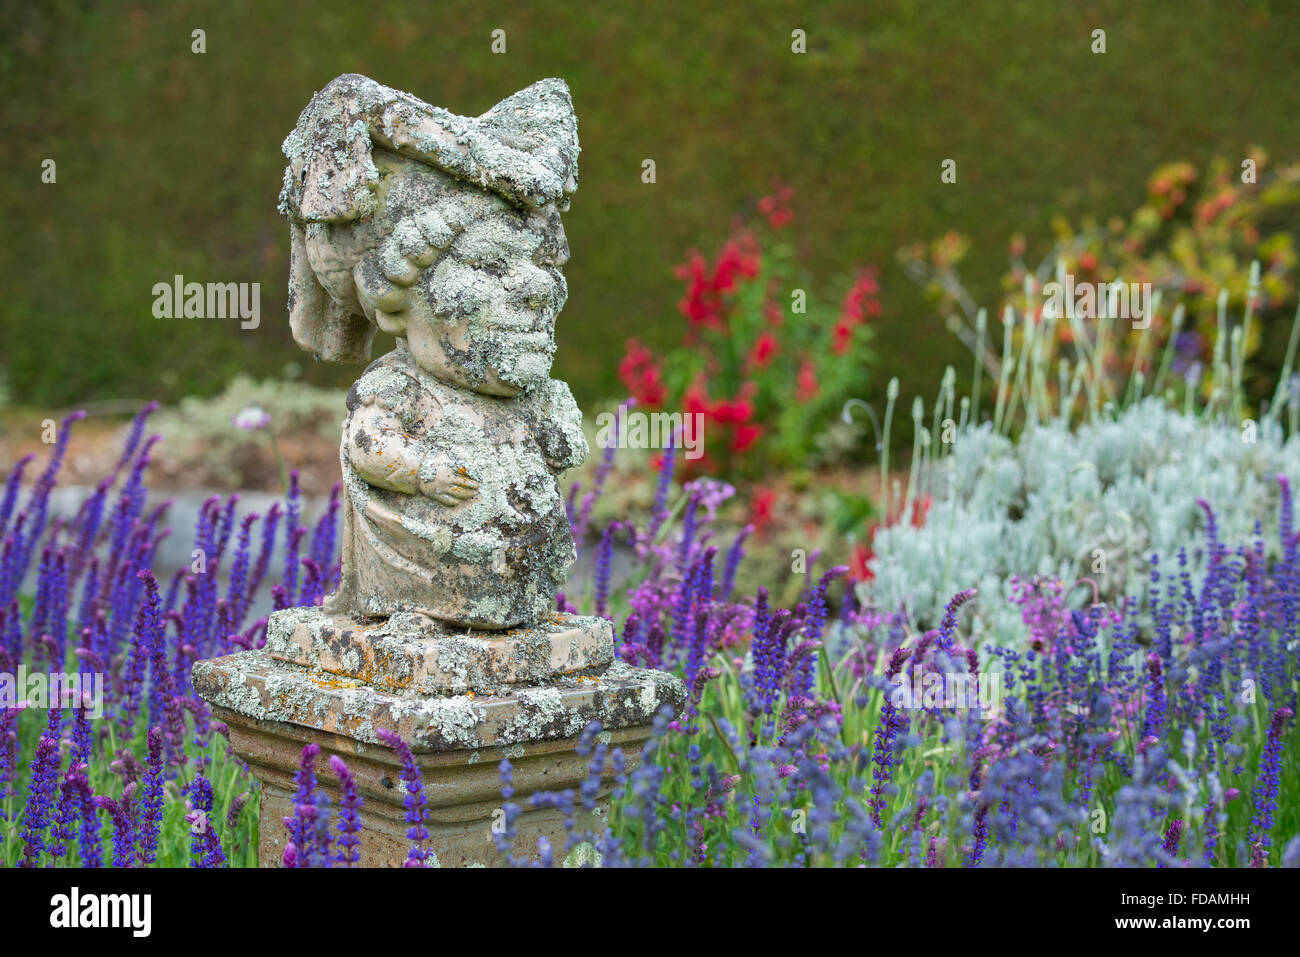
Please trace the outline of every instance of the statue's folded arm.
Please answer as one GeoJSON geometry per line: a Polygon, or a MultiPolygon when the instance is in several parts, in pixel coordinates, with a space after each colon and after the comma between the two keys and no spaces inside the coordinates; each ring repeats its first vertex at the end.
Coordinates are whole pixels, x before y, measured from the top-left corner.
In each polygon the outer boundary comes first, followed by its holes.
{"type": "Polygon", "coordinates": [[[371,485],[406,494],[420,494],[420,470],[424,456],[423,443],[406,432],[398,416],[385,408],[372,404],[356,409],[348,419],[347,438],[350,465],[354,471],[371,485]]]}

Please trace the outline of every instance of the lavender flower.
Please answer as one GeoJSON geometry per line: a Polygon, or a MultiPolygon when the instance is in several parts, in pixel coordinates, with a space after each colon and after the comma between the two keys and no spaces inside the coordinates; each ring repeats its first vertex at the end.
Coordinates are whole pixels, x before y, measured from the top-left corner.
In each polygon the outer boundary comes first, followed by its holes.
{"type": "MultiPolygon", "coordinates": [[[[813,591],[809,601],[809,612],[804,624],[804,635],[807,642],[820,644],[827,614],[827,592],[832,581],[846,574],[849,570],[848,566],[841,565],[830,569],[822,575],[813,591]]],[[[803,696],[811,696],[813,690],[815,657],[809,655],[798,664],[798,678],[793,683],[796,693],[803,696]]],[[[955,616],[956,607],[974,594],[974,589],[969,594],[965,593],[954,598],[949,607],[955,616]]]]}
{"type": "Polygon", "coordinates": [[[117,801],[105,796],[97,796],[93,798],[94,806],[109,813],[113,824],[113,866],[119,868],[127,868],[135,866],[137,859],[135,849],[135,831],[132,801],[135,786],[131,784],[125,788],[121,800],[117,801]]]}
{"type": "MultiPolygon", "coordinates": [[[[1184,829],[1184,820],[1174,820],[1168,827],[1162,847],[1162,852],[1170,858],[1176,858],[1180,839],[1184,829]]],[[[1160,868],[1168,867],[1162,859],[1156,864],[1160,868]]]]}
{"type": "Polygon", "coordinates": [[[651,520],[646,530],[645,537],[647,541],[654,541],[668,516],[668,500],[671,489],[675,463],[675,436],[670,436],[668,444],[663,451],[651,514],[651,520]]]}
{"type": "Polygon", "coordinates": [[[429,854],[424,845],[430,835],[424,824],[426,800],[423,792],[421,772],[408,745],[393,731],[380,728],[377,733],[381,741],[396,751],[403,764],[403,778],[407,793],[404,803],[407,812],[406,821],[410,826],[408,833],[411,845],[405,867],[424,867],[429,854]]]}
{"type": "Polygon", "coordinates": [[[728,551],[724,567],[724,571],[719,590],[719,597],[723,600],[730,600],[734,587],[735,580],[739,565],[744,555],[745,540],[754,532],[754,525],[746,524],[736,536],[728,551]]]}
{"type": "Polygon", "coordinates": [[[143,866],[156,863],[157,853],[163,810],[164,771],[163,750],[163,737],[160,729],[155,727],[148,731],[148,771],[144,782],[139,830],[139,861],[143,866]]]}
{"type": "Polygon", "coordinates": [[[0,822],[8,819],[3,809],[3,803],[5,799],[15,794],[12,786],[18,758],[18,746],[17,721],[21,708],[17,707],[0,708],[0,822]]]}
{"type": "Polygon", "coordinates": [[[895,750],[899,734],[907,729],[909,721],[905,713],[894,704],[891,685],[910,655],[912,650],[899,647],[892,655],[886,674],[885,696],[882,704],[880,721],[876,729],[872,760],[874,766],[870,805],[871,819],[877,828],[883,826],[883,812],[887,806],[886,791],[892,780],[895,763],[895,750]]]}
{"type": "Polygon", "coordinates": [[[342,758],[335,755],[330,758],[331,769],[339,780],[341,793],[338,829],[339,834],[337,842],[338,852],[337,860],[349,868],[360,862],[359,848],[360,842],[359,836],[362,826],[359,812],[363,802],[356,782],[342,758]]]}
{"type": "Polygon", "coordinates": [[[1267,734],[1267,740],[1260,759],[1259,773],[1254,793],[1255,813],[1251,820],[1252,836],[1251,867],[1265,867],[1272,842],[1271,834],[1280,786],[1283,726],[1295,714],[1290,707],[1281,707],[1274,712],[1267,734]]]}
{"type": "Polygon", "coordinates": [[[226,860],[212,815],[214,798],[211,783],[201,774],[195,776],[187,791],[187,820],[191,826],[191,862],[194,867],[207,869],[225,866],[226,860]]]}
{"type": "Polygon", "coordinates": [[[41,855],[46,849],[45,831],[49,824],[60,762],[57,738],[47,732],[41,736],[34,756],[28,797],[23,814],[24,825],[21,837],[24,844],[23,858],[19,866],[25,868],[35,868],[41,855]]]}
{"type": "Polygon", "coordinates": [[[282,583],[288,607],[296,602],[298,593],[299,548],[306,531],[300,524],[301,506],[301,495],[298,470],[293,470],[290,474],[290,479],[285,520],[286,550],[282,583]]]}
{"type": "Polygon", "coordinates": [[[293,816],[284,818],[283,822],[289,833],[289,843],[296,848],[296,866],[303,867],[310,866],[315,835],[315,822],[318,811],[316,799],[317,779],[315,773],[315,761],[320,752],[320,746],[310,742],[302,750],[299,767],[295,775],[296,791],[293,816]]]}
{"type": "Polygon", "coordinates": [[[968,589],[955,594],[945,608],[945,613],[940,628],[939,647],[948,650],[952,650],[956,629],[956,621],[958,609],[977,595],[977,589],[968,589]]]}
{"type": "Polygon", "coordinates": [[[591,490],[585,494],[575,516],[571,505],[569,509],[572,526],[572,532],[575,542],[580,542],[584,539],[594,505],[602,494],[609,477],[613,470],[617,451],[621,443],[621,426],[625,416],[624,411],[636,405],[635,398],[630,398],[619,404],[614,417],[614,434],[611,441],[603,446],[600,460],[593,473],[591,490]]]}
{"type": "MultiPolygon", "coordinates": [[[[150,571],[141,569],[137,577],[145,584],[146,592],[145,602],[139,608],[122,687],[118,724],[123,733],[129,736],[140,710],[140,698],[147,664],[152,660],[157,664],[156,652],[164,642],[157,585],[150,571]]],[[[162,690],[159,686],[151,695],[160,695],[162,690]]],[[[151,703],[160,709],[160,705],[151,699],[151,703]]]]}
{"type": "Polygon", "coordinates": [[[596,555],[595,580],[595,614],[600,617],[608,617],[608,604],[613,548],[613,535],[620,523],[611,522],[603,531],[596,555]]]}

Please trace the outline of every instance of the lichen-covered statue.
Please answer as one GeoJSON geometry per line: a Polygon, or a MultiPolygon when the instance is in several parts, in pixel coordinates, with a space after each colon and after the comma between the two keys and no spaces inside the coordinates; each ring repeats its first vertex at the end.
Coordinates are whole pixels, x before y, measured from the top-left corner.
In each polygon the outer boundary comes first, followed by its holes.
{"type": "Polygon", "coordinates": [[[575,553],[556,477],[588,454],[579,411],[566,384],[550,378],[555,321],[568,295],[562,270],[569,252],[560,216],[577,184],[577,124],[567,86],[560,79],[543,80],[504,100],[479,118],[462,118],[356,74],[338,77],[314,97],[283,146],[289,161],[280,204],[292,227],[290,310],[294,340],[323,360],[367,362],[376,327],[398,337],[396,349],[372,363],[349,392],[341,453],[345,500],[342,583],[325,605],[331,614],[378,618],[409,611],[460,627],[498,629],[536,622],[551,608],[575,553]]]}

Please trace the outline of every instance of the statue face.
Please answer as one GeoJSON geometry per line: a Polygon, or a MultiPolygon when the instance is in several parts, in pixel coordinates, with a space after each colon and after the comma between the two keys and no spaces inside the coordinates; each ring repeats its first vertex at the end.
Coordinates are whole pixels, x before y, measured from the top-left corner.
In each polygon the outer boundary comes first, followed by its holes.
{"type": "Polygon", "coordinates": [[[353,271],[357,298],[366,315],[383,330],[404,337],[418,366],[443,381],[484,394],[512,396],[548,378],[555,349],[554,323],[567,298],[567,285],[561,270],[569,254],[559,211],[551,205],[528,211],[518,209],[500,197],[455,181],[438,171],[414,164],[393,162],[380,188],[381,208],[371,227],[388,235],[353,271]]]}
{"type": "Polygon", "coordinates": [[[550,206],[527,215],[490,196],[493,208],[464,228],[433,266],[423,271],[410,290],[404,324],[408,346],[419,366],[437,377],[486,394],[511,396],[548,378],[555,350],[555,321],[567,298],[567,285],[561,270],[568,257],[568,248],[559,213],[550,206]]]}

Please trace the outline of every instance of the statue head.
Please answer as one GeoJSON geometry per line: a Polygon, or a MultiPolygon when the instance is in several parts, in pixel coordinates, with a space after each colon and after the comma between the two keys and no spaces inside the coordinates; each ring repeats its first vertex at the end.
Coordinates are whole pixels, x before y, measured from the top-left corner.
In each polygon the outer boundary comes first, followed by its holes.
{"type": "Polygon", "coordinates": [[[321,358],[336,361],[367,361],[376,327],[404,339],[417,365],[443,382],[482,393],[510,397],[548,378],[554,350],[554,322],[568,295],[562,269],[569,253],[560,215],[576,185],[576,123],[566,85],[560,80],[544,80],[512,96],[478,119],[460,118],[360,76],[339,77],[314,98],[283,147],[290,161],[280,202],[292,225],[290,309],[294,339],[321,358]]]}

